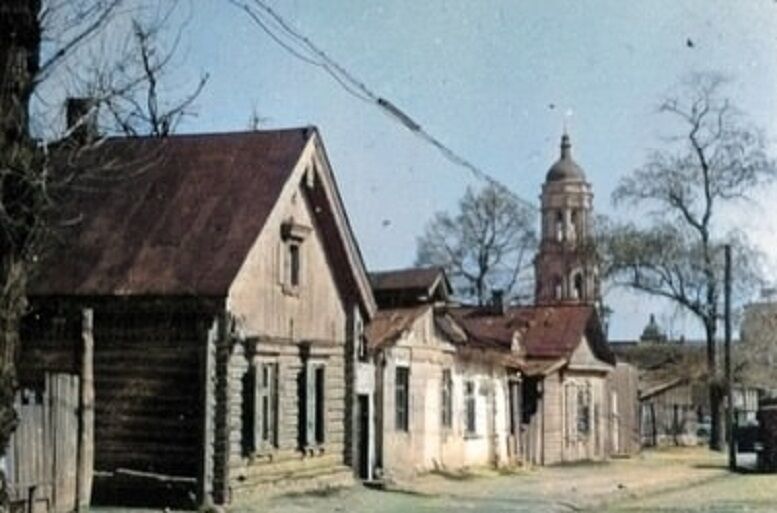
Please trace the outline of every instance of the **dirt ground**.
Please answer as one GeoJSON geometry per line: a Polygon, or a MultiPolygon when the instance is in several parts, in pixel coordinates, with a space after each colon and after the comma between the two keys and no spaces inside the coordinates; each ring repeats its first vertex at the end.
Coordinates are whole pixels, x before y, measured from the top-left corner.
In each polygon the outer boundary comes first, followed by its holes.
{"type": "Polygon", "coordinates": [[[728,474],[723,455],[696,448],[647,452],[637,457],[597,464],[583,464],[519,470],[508,472],[478,471],[453,475],[431,474],[408,483],[401,483],[385,491],[372,490],[361,487],[329,492],[288,496],[236,506],[231,510],[241,513],[309,513],[313,512],[330,513],[469,512],[524,512],[541,513],[579,511],[618,513],[633,512],[777,512],[777,476],[728,474]]]}
{"type": "MultiPolygon", "coordinates": [[[[592,463],[497,472],[484,470],[455,474],[430,474],[407,483],[399,483],[386,490],[376,490],[358,486],[338,490],[282,496],[231,506],[228,513],[478,513],[542,513],[573,512],[608,513],[777,513],[777,475],[731,474],[725,469],[725,455],[700,448],[648,451],[634,458],[613,460],[606,463],[592,463]]],[[[94,513],[142,513],[138,510],[110,508],[93,508],[94,513]]]]}

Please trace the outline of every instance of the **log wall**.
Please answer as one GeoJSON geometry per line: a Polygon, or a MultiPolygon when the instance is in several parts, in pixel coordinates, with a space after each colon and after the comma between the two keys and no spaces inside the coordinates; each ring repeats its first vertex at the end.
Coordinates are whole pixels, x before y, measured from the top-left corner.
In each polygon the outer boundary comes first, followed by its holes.
{"type": "Polygon", "coordinates": [[[159,310],[133,311],[98,311],[94,318],[95,428],[95,467],[97,471],[112,472],[121,469],[183,477],[196,478],[200,458],[201,402],[200,364],[199,359],[204,342],[203,323],[197,314],[159,310]]]}

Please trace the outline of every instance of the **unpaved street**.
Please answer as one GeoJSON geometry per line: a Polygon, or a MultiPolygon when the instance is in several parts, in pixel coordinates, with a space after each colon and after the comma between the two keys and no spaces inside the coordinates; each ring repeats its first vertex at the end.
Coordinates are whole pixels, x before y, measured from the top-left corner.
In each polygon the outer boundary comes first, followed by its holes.
{"type": "Polygon", "coordinates": [[[430,475],[385,491],[370,490],[361,487],[326,493],[293,495],[239,506],[234,510],[244,513],[264,512],[305,513],[367,512],[382,513],[417,512],[424,513],[461,511],[484,512],[557,512],[580,511],[635,512],[661,511],[672,512],[702,512],[777,511],[777,476],[731,475],[725,471],[723,455],[711,453],[703,449],[685,449],[646,453],[630,460],[616,460],[601,464],[585,464],[525,470],[508,473],[479,472],[465,475],[430,475]]]}

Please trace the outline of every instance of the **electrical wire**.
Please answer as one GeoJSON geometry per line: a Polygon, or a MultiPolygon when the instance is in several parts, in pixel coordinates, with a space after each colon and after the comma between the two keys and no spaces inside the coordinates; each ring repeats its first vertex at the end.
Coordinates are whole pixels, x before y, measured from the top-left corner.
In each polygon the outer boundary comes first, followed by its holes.
{"type": "Polygon", "coordinates": [[[296,31],[283,17],[262,0],[253,0],[254,7],[245,0],[228,0],[234,5],[244,10],[255,23],[273,40],[293,56],[306,63],[320,68],[329,74],[346,92],[359,99],[375,106],[439,151],[445,159],[459,167],[467,170],[477,179],[483,181],[504,193],[531,210],[538,210],[537,206],[516,194],[500,181],[456,152],[423,128],[419,123],[388,100],[380,96],[358,79],[305,36],[296,31]],[[285,37],[289,42],[285,41],[281,36],[285,37]]]}

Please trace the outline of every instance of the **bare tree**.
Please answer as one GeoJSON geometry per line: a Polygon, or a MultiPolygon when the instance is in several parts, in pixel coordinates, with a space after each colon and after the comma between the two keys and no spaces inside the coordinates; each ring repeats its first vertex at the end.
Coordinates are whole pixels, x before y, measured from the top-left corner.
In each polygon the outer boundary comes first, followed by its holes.
{"type": "Polygon", "coordinates": [[[490,289],[501,289],[507,297],[521,298],[532,291],[527,276],[537,241],[534,212],[500,188],[490,185],[476,192],[469,187],[459,203],[459,211],[453,215],[446,212],[438,212],[417,241],[417,265],[435,265],[444,267],[449,275],[458,294],[464,299],[474,300],[480,305],[484,304],[490,289]]]}
{"type": "Polygon", "coordinates": [[[741,343],[735,346],[734,361],[734,379],[739,383],[764,389],[772,393],[777,392],[777,303],[773,300],[749,304],[745,307],[740,332],[741,343]]]}
{"type": "Polygon", "coordinates": [[[98,95],[106,98],[104,103],[113,123],[110,127],[131,136],[146,134],[161,137],[171,134],[184,117],[193,115],[192,105],[204,88],[209,78],[207,73],[202,74],[190,92],[175,95],[172,99],[163,97],[163,77],[169,67],[179,42],[180,32],[169,49],[163,50],[158,42],[161,31],[166,27],[167,16],[149,23],[136,19],[132,23],[132,43],[125,58],[119,60],[119,65],[109,70],[109,74],[101,73],[96,74],[101,80],[95,80],[90,83],[100,86],[95,91],[98,95]]]}
{"type": "MultiPolygon", "coordinates": [[[[99,141],[71,136],[95,115],[96,110],[131,94],[131,89],[116,87],[94,87],[101,92],[89,102],[88,107],[55,142],[42,140],[29,128],[34,125],[36,112],[30,108],[33,97],[53,109],[45,97],[46,85],[50,79],[76,73],[81,61],[77,56],[96,41],[111,24],[136,11],[123,0],[76,0],[72,1],[8,0],[0,3],[0,451],[4,451],[15,424],[13,399],[16,383],[16,361],[20,347],[19,328],[21,320],[27,310],[27,286],[54,231],[64,220],[57,206],[71,191],[75,179],[71,171],[63,175],[52,160],[54,153],[66,161],[99,145],[99,141]]],[[[149,64],[137,78],[137,84],[144,84],[149,92],[148,113],[154,124],[149,134],[165,135],[191,102],[188,97],[171,111],[164,112],[152,106],[156,96],[153,81],[165,64],[154,56],[151,36],[138,29],[134,30],[141,47],[140,59],[149,64]]],[[[115,54],[117,70],[123,56],[115,54]]]]}
{"type": "Polygon", "coordinates": [[[622,180],[612,195],[615,203],[649,207],[654,215],[647,226],[619,225],[611,227],[601,247],[606,274],[617,284],[670,300],[696,317],[703,325],[707,347],[706,355],[712,420],[711,447],[720,449],[720,411],[721,395],[718,379],[715,341],[721,313],[722,247],[723,243],[733,243],[737,265],[737,286],[741,292],[747,284],[755,282],[758,275],[755,254],[739,234],[723,231],[715,216],[725,203],[747,198],[747,193],[775,176],[775,165],[766,155],[763,137],[759,130],[748,125],[729,99],[721,96],[722,79],[717,74],[699,74],[686,81],[681,95],[664,100],[659,109],[679,131],[668,140],[665,148],[651,152],[644,165],[622,180]]]}

